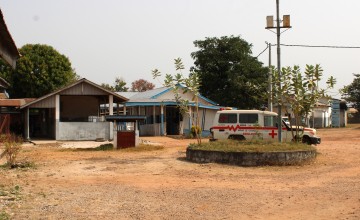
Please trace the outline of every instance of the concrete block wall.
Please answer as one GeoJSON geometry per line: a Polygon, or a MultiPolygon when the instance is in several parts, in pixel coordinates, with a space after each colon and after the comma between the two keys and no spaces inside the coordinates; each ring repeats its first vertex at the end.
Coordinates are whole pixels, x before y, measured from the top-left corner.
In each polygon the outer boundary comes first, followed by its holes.
{"type": "Polygon", "coordinates": [[[56,140],[77,140],[81,141],[88,140],[95,140],[99,138],[102,138],[106,140],[111,140],[112,138],[110,136],[112,132],[110,132],[110,122],[58,122],[58,134],[56,138],[56,140]]]}

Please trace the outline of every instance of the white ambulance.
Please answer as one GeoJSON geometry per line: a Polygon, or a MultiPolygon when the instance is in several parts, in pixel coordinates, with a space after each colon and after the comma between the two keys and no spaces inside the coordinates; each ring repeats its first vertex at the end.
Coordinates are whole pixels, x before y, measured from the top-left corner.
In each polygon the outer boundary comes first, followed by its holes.
{"type": "MultiPolygon", "coordinates": [[[[251,140],[255,139],[272,140],[277,141],[278,137],[277,114],[273,112],[257,110],[221,110],[216,113],[213,123],[213,125],[210,130],[212,135],[211,141],[222,139],[251,140]]],[[[309,144],[321,144],[321,139],[316,136],[316,130],[311,128],[306,128],[300,127],[300,132],[302,135],[302,142],[309,144]]],[[[281,134],[282,142],[289,142],[293,140],[291,129],[289,125],[282,121],[281,134]]]]}

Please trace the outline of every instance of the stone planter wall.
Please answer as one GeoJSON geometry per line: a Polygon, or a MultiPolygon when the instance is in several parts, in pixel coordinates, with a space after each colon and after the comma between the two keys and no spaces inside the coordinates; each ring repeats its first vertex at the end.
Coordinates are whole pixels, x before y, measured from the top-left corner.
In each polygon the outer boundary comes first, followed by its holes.
{"type": "Polygon", "coordinates": [[[310,161],[316,158],[316,150],[306,151],[300,151],[278,152],[228,152],[214,151],[194,150],[188,148],[186,152],[186,159],[193,162],[200,163],[220,163],[236,165],[241,166],[258,166],[273,165],[278,166],[293,165],[297,165],[305,163],[310,161]]]}

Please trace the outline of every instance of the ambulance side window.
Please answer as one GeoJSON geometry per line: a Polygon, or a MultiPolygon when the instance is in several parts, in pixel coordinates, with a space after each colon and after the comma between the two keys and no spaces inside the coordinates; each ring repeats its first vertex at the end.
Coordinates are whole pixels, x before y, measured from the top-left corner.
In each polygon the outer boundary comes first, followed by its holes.
{"type": "Polygon", "coordinates": [[[219,117],[219,121],[217,122],[222,123],[235,123],[233,124],[237,123],[237,114],[233,113],[228,114],[220,113],[219,117]]]}
{"type": "Polygon", "coordinates": [[[276,122],[276,117],[274,116],[264,116],[264,126],[267,127],[277,127],[276,123],[277,121],[276,122]]]}
{"type": "Polygon", "coordinates": [[[250,114],[239,114],[239,123],[249,124],[253,124],[258,123],[259,119],[258,121],[258,114],[254,114],[248,113],[250,114]]]}

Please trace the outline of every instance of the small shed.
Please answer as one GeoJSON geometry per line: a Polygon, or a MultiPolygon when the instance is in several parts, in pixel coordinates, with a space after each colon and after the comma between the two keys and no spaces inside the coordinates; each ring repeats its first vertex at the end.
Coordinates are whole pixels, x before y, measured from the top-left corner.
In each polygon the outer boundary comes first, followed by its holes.
{"type": "Polygon", "coordinates": [[[116,149],[132,147],[138,146],[140,141],[139,142],[139,137],[138,122],[142,122],[146,120],[146,116],[124,115],[108,115],[110,116],[105,116],[106,120],[112,122],[113,122],[114,128],[114,135],[113,144],[116,149]]]}
{"type": "Polygon", "coordinates": [[[100,106],[106,104],[109,106],[109,115],[113,115],[113,106],[128,100],[122,96],[111,91],[107,90],[96,84],[84,78],[76,82],[54,92],[39,98],[25,105],[21,106],[25,116],[24,137],[29,140],[42,138],[60,140],[94,140],[98,139],[113,140],[113,135],[112,122],[107,122],[104,116],[101,115],[100,106]]]}

